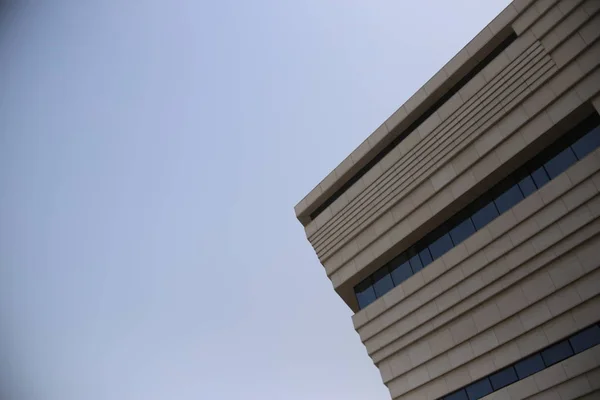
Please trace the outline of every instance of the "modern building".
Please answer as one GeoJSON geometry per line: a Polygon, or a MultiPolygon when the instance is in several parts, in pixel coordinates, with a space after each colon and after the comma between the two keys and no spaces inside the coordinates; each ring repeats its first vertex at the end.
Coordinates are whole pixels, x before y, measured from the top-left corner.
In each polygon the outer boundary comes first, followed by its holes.
{"type": "Polygon", "coordinates": [[[515,0],[315,187],[294,209],[336,292],[354,313],[353,324],[393,399],[600,399],[600,104],[600,0],[515,0]]]}

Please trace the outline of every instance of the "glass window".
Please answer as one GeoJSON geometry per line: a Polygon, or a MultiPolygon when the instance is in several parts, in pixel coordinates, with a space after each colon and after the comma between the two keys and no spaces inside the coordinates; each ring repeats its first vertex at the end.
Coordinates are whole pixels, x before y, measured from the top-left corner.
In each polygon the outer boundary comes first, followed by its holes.
{"type": "Polygon", "coordinates": [[[406,258],[405,254],[401,254],[400,256],[393,260],[390,264],[391,276],[395,285],[398,285],[413,275],[410,265],[406,258]]]}
{"type": "Polygon", "coordinates": [[[409,261],[412,269],[414,273],[415,273],[422,269],[423,267],[423,263],[422,263],[420,258],[416,251],[414,249],[410,249],[408,253],[409,261]]]}
{"type": "Polygon", "coordinates": [[[540,188],[547,183],[550,179],[547,174],[543,166],[541,166],[533,172],[531,174],[535,184],[536,184],[537,188],[540,188]]]}
{"type": "Polygon", "coordinates": [[[470,400],[476,400],[481,398],[485,396],[493,391],[492,387],[488,378],[485,378],[472,384],[467,387],[466,391],[470,400]]]}
{"type": "Polygon", "coordinates": [[[449,250],[454,247],[451,239],[448,232],[437,239],[429,245],[429,249],[433,260],[434,260],[440,257],[449,250]]]}
{"type": "Polygon", "coordinates": [[[373,274],[373,286],[375,293],[376,297],[378,298],[382,296],[386,293],[390,291],[394,286],[389,271],[387,267],[381,268],[373,274]]]}
{"type": "Polygon", "coordinates": [[[577,141],[571,146],[578,159],[581,159],[594,150],[600,146],[600,125],[589,132],[577,141]]]}
{"type": "Polygon", "coordinates": [[[569,147],[559,153],[546,163],[544,166],[550,178],[553,179],[560,174],[577,161],[572,149],[569,147]]]}
{"type": "Polygon", "coordinates": [[[501,214],[513,207],[516,204],[524,198],[517,184],[515,184],[503,193],[498,196],[494,201],[496,205],[498,212],[501,214]]]}
{"type": "Polygon", "coordinates": [[[373,302],[376,298],[374,289],[371,283],[371,279],[369,278],[363,281],[355,287],[355,292],[358,302],[360,310],[364,308],[373,302]]]}
{"type": "Polygon", "coordinates": [[[460,390],[444,397],[444,400],[469,400],[464,389],[460,390]]]}
{"type": "Polygon", "coordinates": [[[543,350],[541,354],[545,364],[548,367],[573,355],[574,354],[568,341],[569,340],[565,340],[543,350]]]}
{"type": "Polygon", "coordinates": [[[570,338],[570,342],[576,354],[598,344],[600,344],[600,327],[597,325],[595,325],[582,331],[570,338]]]}
{"type": "Polygon", "coordinates": [[[498,216],[498,212],[494,203],[495,202],[491,202],[486,205],[474,213],[471,217],[476,229],[479,230],[493,220],[498,216]]]}
{"type": "Polygon", "coordinates": [[[423,266],[424,267],[430,264],[433,260],[430,253],[429,249],[426,247],[418,253],[423,266]]]}
{"type": "Polygon", "coordinates": [[[515,369],[520,380],[545,368],[544,363],[539,352],[527,358],[522,360],[515,364],[515,369]]]}
{"type": "Polygon", "coordinates": [[[501,388],[509,385],[517,381],[518,379],[515,369],[511,366],[504,369],[490,376],[490,380],[494,390],[497,390],[501,388]]]}
{"type": "Polygon", "coordinates": [[[472,218],[468,218],[458,224],[450,230],[450,235],[454,244],[456,245],[460,243],[470,236],[475,232],[475,228],[471,219],[472,218]]]}
{"type": "Polygon", "coordinates": [[[521,180],[518,184],[520,189],[524,196],[525,197],[529,196],[531,194],[537,190],[536,186],[531,176],[527,175],[526,177],[521,180]]]}

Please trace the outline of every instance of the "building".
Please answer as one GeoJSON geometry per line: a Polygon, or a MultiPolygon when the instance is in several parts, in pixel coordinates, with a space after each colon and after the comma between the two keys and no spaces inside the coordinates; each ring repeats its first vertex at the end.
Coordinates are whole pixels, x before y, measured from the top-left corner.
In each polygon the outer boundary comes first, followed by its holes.
{"type": "Polygon", "coordinates": [[[600,64],[600,0],[515,0],[345,159],[295,207],[296,214],[337,293],[354,312],[353,324],[393,399],[551,399],[600,398],[600,64]]]}

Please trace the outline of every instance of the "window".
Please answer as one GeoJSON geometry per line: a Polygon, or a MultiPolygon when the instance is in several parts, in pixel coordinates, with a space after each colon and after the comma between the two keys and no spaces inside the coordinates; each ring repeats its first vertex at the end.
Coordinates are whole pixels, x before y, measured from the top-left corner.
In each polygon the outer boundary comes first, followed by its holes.
{"type": "Polygon", "coordinates": [[[524,379],[524,378],[544,369],[545,367],[544,363],[540,354],[538,353],[517,363],[515,367],[519,379],[524,379]]]}
{"type": "Polygon", "coordinates": [[[472,218],[468,218],[458,224],[450,230],[450,235],[454,244],[457,245],[469,237],[475,232],[475,228],[471,219],[472,218]]]}
{"type": "Polygon", "coordinates": [[[429,250],[426,246],[425,248],[420,251],[419,254],[420,259],[423,266],[424,267],[428,265],[433,262],[433,260],[429,250]]]}
{"type": "Polygon", "coordinates": [[[373,286],[375,293],[376,297],[378,298],[382,296],[389,291],[394,287],[392,280],[387,267],[379,269],[373,276],[373,280],[374,282],[373,286]]]}
{"type": "Polygon", "coordinates": [[[472,220],[477,230],[481,229],[483,227],[496,218],[499,214],[494,202],[490,201],[490,202],[474,213],[472,217],[472,220]]]}
{"type": "Polygon", "coordinates": [[[444,400],[469,400],[465,391],[466,390],[461,390],[456,392],[455,392],[445,397],[444,400]]]}
{"type": "Polygon", "coordinates": [[[550,366],[567,358],[573,355],[574,353],[568,341],[566,340],[554,345],[548,348],[541,353],[543,359],[546,366],[550,366]]]}
{"type": "Polygon", "coordinates": [[[415,273],[419,271],[423,268],[423,264],[419,256],[414,249],[411,249],[411,251],[409,251],[409,258],[410,256],[409,262],[412,269],[413,273],[415,273]]]}
{"type": "Polygon", "coordinates": [[[570,166],[576,162],[577,160],[573,151],[569,146],[566,149],[562,151],[546,163],[544,166],[550,178],[553,179],[557,176],[563,172],[570,166]]]}
{"type": "Polygon", "coordinates": [[[578,159],[582,159],[583,158],[592,151],[600,146],[600,127],[597,127],[581,138],[572,145],[573,150],[578,159]]]}
{"type": "Polygon", "coordinates": [[[491,385],[489,379],[485,378],[472,384],[466,387],[466,391],[470,400],[476,400],[481,398],[492,392],[493,390],[491,385]]]}
{"type": "Polygon", "coordinates": [[[370,279],[366,279],[355,287],[355,292],[358,302],[359,306],[361,309],[367,306],[372,303],[376,299],[375,292],[371,283],[370,279]]]}
{"type": "Polygon", "coordinates": [[[532,177],[528,174],[526,177],[521,180],[518,184],[520,189],[524,196],[525,197],[529,196],[531,194],[537,190],[537,188],[534,182],[532,177]]]}
{"type": "Polygon", "coordinates": [[[446,233],[429,245],[429,249],[431,254],[431,256],[434,260],[440,257],[454,246],[453,245],[450,235],[446,233]]]}
{"type": "Polygon", "coordinates": [[[596,345],[600,344],[600,328],[597,324],[593,326],[584,330],[577,334],[571,337],[569,341],[572,346],[575,353],[578,353],[596,345]]]}
{"type": "Polygon", "coordinates": [[[516,372],[513,366],[504,369],[490,376],[490,380],[494,390],[497,390],[501,388],[509,385],[517,381],[518,379],[516,372]]]}
{"type": "Polygon", "coordinates": [[[550,179],[543,166],[541,166],[532,173],[531,175],[538,189],[539,188],[540,188],[547,183],[550,179]]]}
{"type": "Polygon", "coordinates": [[[503,193],[498,196],[494,201],[498,211],[500,215],[505,212],[511,208],[523,199],[523,196],[517,184],[515,184],[508,189],[503,193]]]}
{"type": "Polygon", "coordinates": [[[391,262],[391,276],[395,285],[398,285],[413,275],[410,265],[406,258],[404,254],[401,255],[391,262]]]}

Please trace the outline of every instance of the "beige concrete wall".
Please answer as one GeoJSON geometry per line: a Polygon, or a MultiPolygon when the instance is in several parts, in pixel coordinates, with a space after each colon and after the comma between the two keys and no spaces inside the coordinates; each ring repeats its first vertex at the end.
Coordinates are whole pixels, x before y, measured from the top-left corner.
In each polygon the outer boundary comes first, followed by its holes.
{"type": "MultiPolygon", "coordinates": [[[[600,25],[600,17],[597,13],[600,3],[596,0],[588,0],[576,6],[552,27],[548,29],[546,19],[538,17],[517,40],[363,177],[320,215],[306,226],[307,235],[338,292],[352,308],[357,309],[350,288],[451,214],[454,201],[477,191],[477,187],[508,160],[534,147],[541,134],[575,108],[588,101],[600,91],[598,64],[600,48],[594,28],[600,25]],[[548,37],[555,38],[545,45],[548,37]]],[[[565,8],[562,3],[577,4],[576,0],[551,5],[544,15],[565,8]]],[[[522,14],[514,22],[518,26],[522,19],[522,14]]]]}
{"type": "MultiPolygon", "coordinates": [[[[600,112],[600,0],[540,0],[514,2],[395,114],[340,166],[297,206],[296,212],[336,291],[354,311],[358,310],[352,287],[440,224],[595,109],[600,112]],[[513,43],[312,222],[306,214],[340,183],[352,164],[357,166],[377,147],[438,88],[445,88],[447,78],[464,66],[477,61],[476,50],[483,48],[509,25],[519,36],[513,43]]],[[[394,399],[437,399],[508,365],[595,322],[600,322],[600,149],[598,149],[438,259],[353,316],[353,324],[394,399]]],[[[595,347],[486,397],[490,399],[557,398],[600,398],[600,346],[595,347]]]]}

